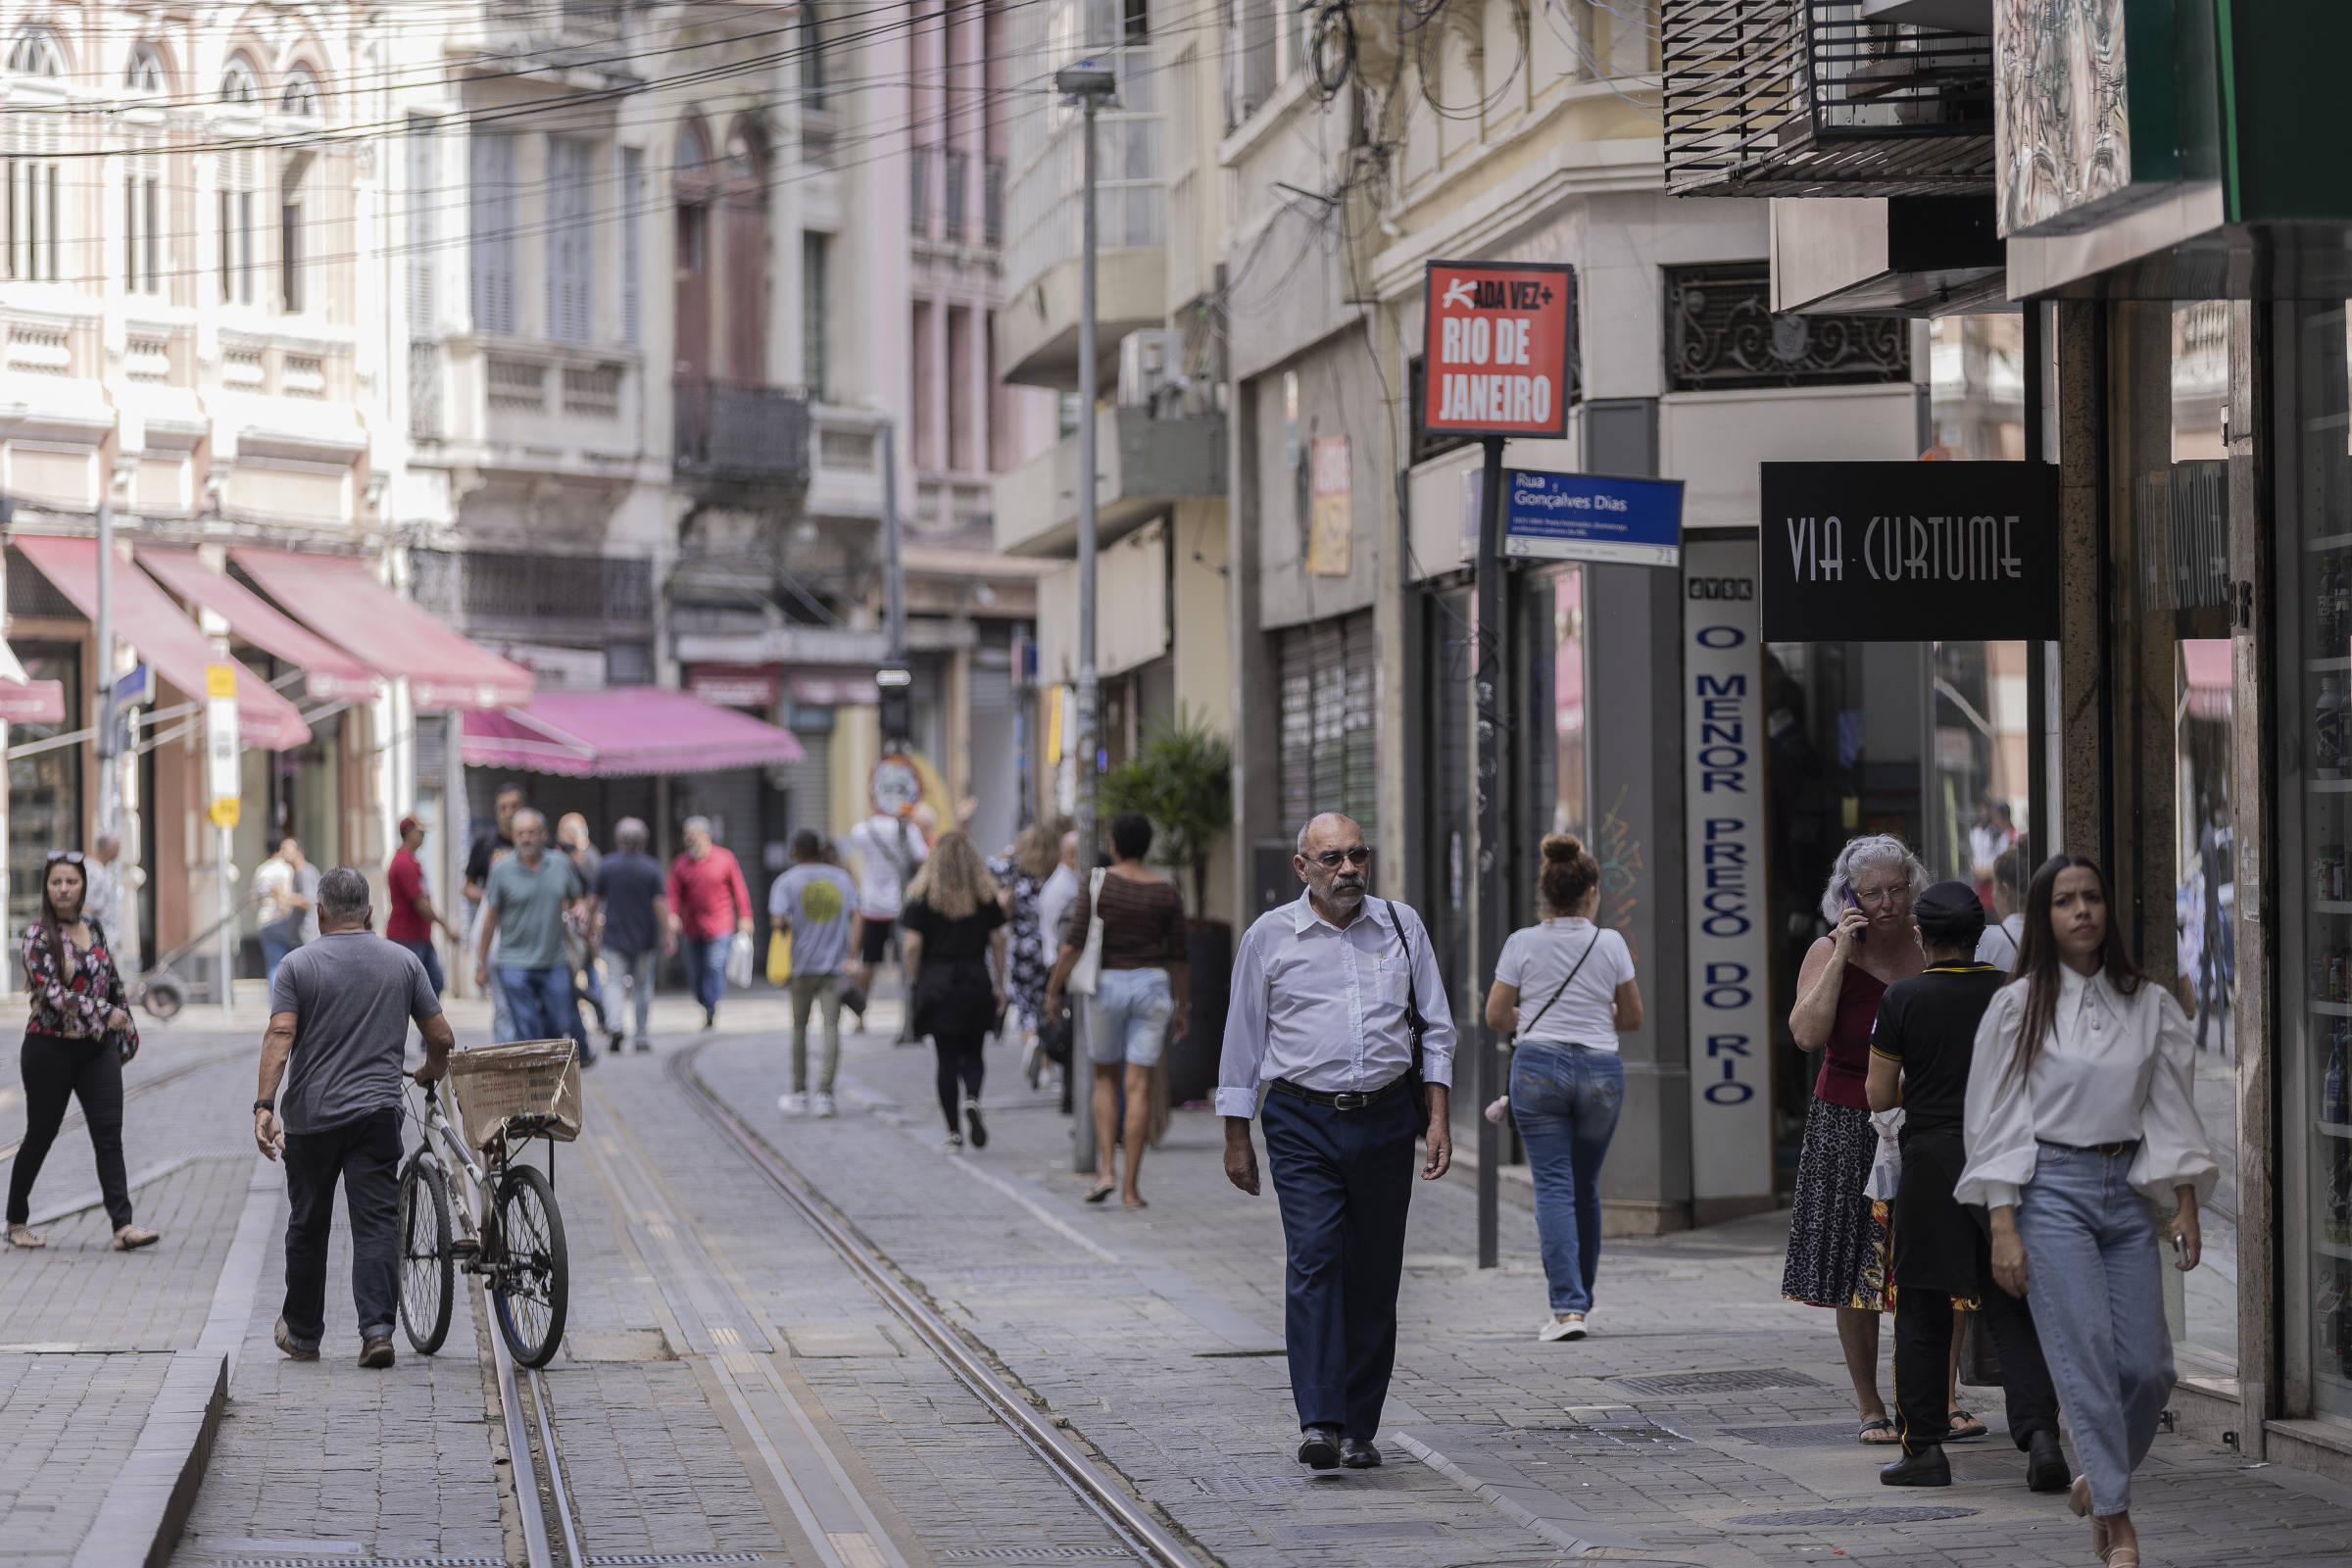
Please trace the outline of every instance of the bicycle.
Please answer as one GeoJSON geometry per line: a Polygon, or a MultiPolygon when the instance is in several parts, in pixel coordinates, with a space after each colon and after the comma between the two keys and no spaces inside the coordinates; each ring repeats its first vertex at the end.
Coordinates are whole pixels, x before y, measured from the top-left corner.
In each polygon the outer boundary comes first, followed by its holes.
{"type": "MultiPolygon", "coordinates": [[[[561,1346],[567,1308],[568,1259],[564,1224],[552,1182],[554,1142],[576,1135],[576,1117],[566,1125],[554,1108],[509,1112],[494,1123],[477,1156],[447,1116],[433,1088],[418,1085],[423,1109],[414,1114],[423,1136],[401,1167],[398,1203],[401,1321],[406,1336],[418,1353],[432,1354],[443,1345],[450,1327],[458,1270],[484,1278],[500,1333],[518,1366],[544,1367],[561,1346]],[[452,1205],[449,1173],[461,1167],[490,1207],[477,1223],[469,1205],[452,1205]],[[519,1161],[520,1148],[536,1136],[548,1142],[547,1170],[519,1161]]],[[[566,1054],[562,1064],[571,1076],[571,1100],[577,1105],[576,1070],[566,1054]]],[[[512,1053],[514,1046],[483,1049],[512,1053]]]]}

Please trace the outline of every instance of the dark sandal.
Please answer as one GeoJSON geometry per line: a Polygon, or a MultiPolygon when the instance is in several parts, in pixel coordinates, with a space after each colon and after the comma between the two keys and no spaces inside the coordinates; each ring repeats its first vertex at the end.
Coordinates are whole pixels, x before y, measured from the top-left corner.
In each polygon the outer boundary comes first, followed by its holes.
{"type": "Polygon", "coordinates": [[[1864,1446],[1896,1446],[1900,1440],[1896,1435],[1893,1421],[1887,1417],[1882,1417],[1860,1423],[1857,1440],[1864,1446]],[[1875,1432],[1886,1433],[1884,1439],[1875,1439],[1870,1435],[1875,1432]]]}
{"type": "Polygon", "coordinates": [[[1115,1181],[1104,1180],[1090,1190],[1083,1197],[1084,1201],[1091,1204],[1101,1203],[1113,1194],[1117,1189],[1115,1181]]]}
{"type": "Polygon", "coordinates": [[[1948,1443],[1973,1441],[1986,1437],[1989,1429],[1985,1423],[1965,1409],[1956,1409],[1949,1412],[1949,1428],[1944,1441],[1948,1443]]]}

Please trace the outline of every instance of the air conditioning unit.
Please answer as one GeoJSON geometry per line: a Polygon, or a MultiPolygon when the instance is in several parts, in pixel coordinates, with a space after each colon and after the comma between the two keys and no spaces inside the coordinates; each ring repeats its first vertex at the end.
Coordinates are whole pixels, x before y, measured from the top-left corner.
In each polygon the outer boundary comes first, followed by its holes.
{"type": "Polygon", "coordinates": [[[1121,340],[1118,401],[1121,406],[1158,407],[1171,388],[1179,396],[1191,386],[1182,372],[1185,334],[1178,330],[1143,329],[1130,332],[1121,340]]]}

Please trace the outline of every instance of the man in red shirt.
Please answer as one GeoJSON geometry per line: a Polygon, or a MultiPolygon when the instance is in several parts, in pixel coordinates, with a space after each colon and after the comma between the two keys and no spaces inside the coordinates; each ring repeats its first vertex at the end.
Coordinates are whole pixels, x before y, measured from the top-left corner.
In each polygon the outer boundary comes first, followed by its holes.
{"type": "Polygon", "coordinates": [[[430,895],[426,874],[417,855],[425,840],[424,826],[416,815],[407,815],[399,821],[400,848],[394,853],[386,872],[389,909],[385,929],[387,939],[413,953],[422,963],[436,996],[445,990],[445,979],[431,937],[436,926],[448,933],[454,945],[463,945],[463,935],[437,912],[430,895]]]}
{"type": "Polygon", "coordinates": [[[681,827],[686,848],[670,864],[666,884],[670,927],[680,942],[695,995],[705,1009],[705,1029],[714,1028],[717,1004],[724,990],[726,960],[735,935],[748,939],[753,929],[753,906],[739,863],[730,851],[713,843],[708,817],[689,817],[681,827]]]}

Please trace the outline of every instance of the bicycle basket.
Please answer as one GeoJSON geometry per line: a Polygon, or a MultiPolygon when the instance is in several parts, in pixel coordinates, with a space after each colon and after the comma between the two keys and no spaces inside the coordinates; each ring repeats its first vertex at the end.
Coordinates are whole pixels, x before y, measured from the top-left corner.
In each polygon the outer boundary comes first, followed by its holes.
{"type": "Polygon", "coordinates": [[[542,1137],[569,1143],[578,1137],[582,1119],[582,1092],[574,1043],[566,1038],[491,1045],[454,1052],[449,1058],[448,1084],[458,1107],[460,1124],[469,1145],[484,1150],[500,1136],[542,1137]]]}

